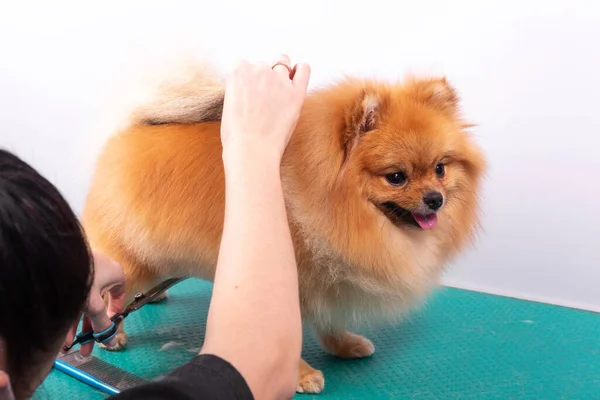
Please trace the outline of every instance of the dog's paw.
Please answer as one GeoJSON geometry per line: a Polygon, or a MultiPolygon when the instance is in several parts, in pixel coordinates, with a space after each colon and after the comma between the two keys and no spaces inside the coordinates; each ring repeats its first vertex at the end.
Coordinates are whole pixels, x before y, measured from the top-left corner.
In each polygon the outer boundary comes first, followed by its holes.
{"type": "Polygon", "coordinates": [[[338,357],[346,359],[352,359],[369,357],[373,354],[375,349],[373,344],[369,339],[349,332],[346,332],[340,336],[325,336],[321,338],[323,344],[326,350],[338,357]]]}
{"type": "Polygon", "coordinates": [[[99,343],[100,348],[104,349],[108,351],[119,351],[123,349],[126,345],[128,340],[127,335],[126,333],[122,332],[118,332],[115,336],[114,340],[112,345],[99,343]]]}
{"type": "Polygon", "coordinates": [[[165,291],[159,295],[150,302],[151,303],[159,303],[167,299],[168,297],[168,291],[165,291]]]}
{"type": "Polygon", "coordinates": [[[324,381],[324,377],[321,371],[310,368],[312,369],[308,371],[300,371],[298,384],[296,390],[297,393],[317,394],[321,392],[324,388],[325,383],[324,381]]]}

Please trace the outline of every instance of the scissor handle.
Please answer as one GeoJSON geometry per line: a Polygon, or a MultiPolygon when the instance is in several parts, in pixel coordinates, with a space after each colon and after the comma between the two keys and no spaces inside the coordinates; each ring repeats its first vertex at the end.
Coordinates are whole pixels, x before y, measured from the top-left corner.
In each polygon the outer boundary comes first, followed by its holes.
{"type": "Polygon", "coordinates": [[[111,320],[111,324],[108,328],[101,332],[95,333],[93,333],[94,340],[99,343],[104,343],[112,339],[116,335],[118,328],[118,324],[111,320]]]}
{"type": "Polygon", "coordinates": [[[75,339],[72,344],[64,347],[64,351],[68,351],[77,344],[84,345],[92,341],[96,341],[98,343],[104,343],[112,339],[116,334],[118,330],[118,324],[122,321],[122,317],[116,315],[112,317],[118,316],[113,321],[111,318],[111,325],[103,331],[96,333],[92,330],[86,331],[76,335],[75,339]]]}
{"type": "Polygon", "coordinates": [[[70,346],[66,346],[65,349],[68,350],[76,344],[84,345],[94,340],[94,332],[92,331],[88,331],[86,332],[82,332],[77,335],[76,335],[75,339],[71,345],[70,346]]]}
{"type": "Polygon", "coordinates": [[[135,295],[135,300],[126,307],[124,312],[118,313],[111,317],[112,324],[102,332],[96,333],[92,330],[78,334],[75,338],[71,345],[64,346],[64,350],[68,351],[77,344],[84,345],[94,340],[99,343],[104,343],[109,340],[110,340],[116,335],[118,326],[129,314],[129,313],[137,310],[172,286],[188,278],[171,278],[156,286],[146,293],[139,293],[135,295]]]}

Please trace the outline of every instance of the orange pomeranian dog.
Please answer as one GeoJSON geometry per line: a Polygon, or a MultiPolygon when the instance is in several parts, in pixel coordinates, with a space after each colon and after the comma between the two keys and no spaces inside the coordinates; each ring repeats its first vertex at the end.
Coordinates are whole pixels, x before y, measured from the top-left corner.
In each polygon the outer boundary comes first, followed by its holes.
{"type": "MultiPolygon", "coordinates": [[[[465,129],[470,126],[460,115],[458,95],[445,78],[409,79],[399,84],[347,78],[337,83],[308,93],[299,122],[282,160],[281,174],[298,266],[303,321],[313,327],[324,349],[341,358],[365,358],[375,351],[371,341],[348,331],[364,323],[389,321],[405,314],[434,288],[445,266],[473,239],[478,227],[478,194],[486,166],[484,157],[465,129]]],[[[135,294],[171,277],[189,276],[213,281],[224,220],[225,190],[220,129],[224,92],[222,82],[202,66],[193,71],[192,78],[183,83],[164,86],[158,98],[132,111],[129,125],[108,140],[99,158],[82,216],[83,224],[92,246],[118,261],[126,271],[128,300],[135,294]]],[[[323,374],[301,360],[297,391],[317,394],[325,387],[323,374]]],[[[121,324],[116,351],[126,345],[127,338],[121,324]]]]}

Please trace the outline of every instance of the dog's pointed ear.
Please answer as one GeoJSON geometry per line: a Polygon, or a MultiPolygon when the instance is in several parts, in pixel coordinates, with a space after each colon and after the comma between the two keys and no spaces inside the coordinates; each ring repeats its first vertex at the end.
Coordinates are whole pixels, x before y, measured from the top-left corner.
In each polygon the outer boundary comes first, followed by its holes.
{"type": "Polygon", "coordinates": [[[380,99],[376,94],[363,89],[358,101],[352,107],[346,117],[346,122],[347,126],[345,135],[346,143],[352,139],[356,140],[368,132],[373,130],[377,127],[381,103],[380,99]]]}
{"type": "Polygon", "coordinates": [[[443,112],[446,112],[454,114],[458,112],[459,102],[459,97],[455,89],[450,84],[445,77],[438,78],[415,80],[410,88],[413,92],[413,96],[418,100],[431,106],[443,112]]]}

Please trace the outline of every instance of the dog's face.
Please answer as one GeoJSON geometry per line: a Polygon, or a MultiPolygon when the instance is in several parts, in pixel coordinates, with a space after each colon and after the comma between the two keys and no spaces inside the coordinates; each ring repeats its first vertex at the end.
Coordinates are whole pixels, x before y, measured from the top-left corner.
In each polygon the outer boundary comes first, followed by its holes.
{"type": "Polygon", "coordinates": [[[476,192],[484,167],[484,160],[463,129],[467,126],[460,118],[457,95],[444,79],[415,80],[398,87],[374,87],[364,90],[362,99],[348,115],[352,116],[347,126],[352,127],[346,135],[344,143],[348,162],[352,168],[360,170],[364,180],[363,190],[367,199],[399,229],[413,229],[422,230],[435,229],[439,217],[446,216],[458,225],[462,209],[476,206],[476,192]]]}

